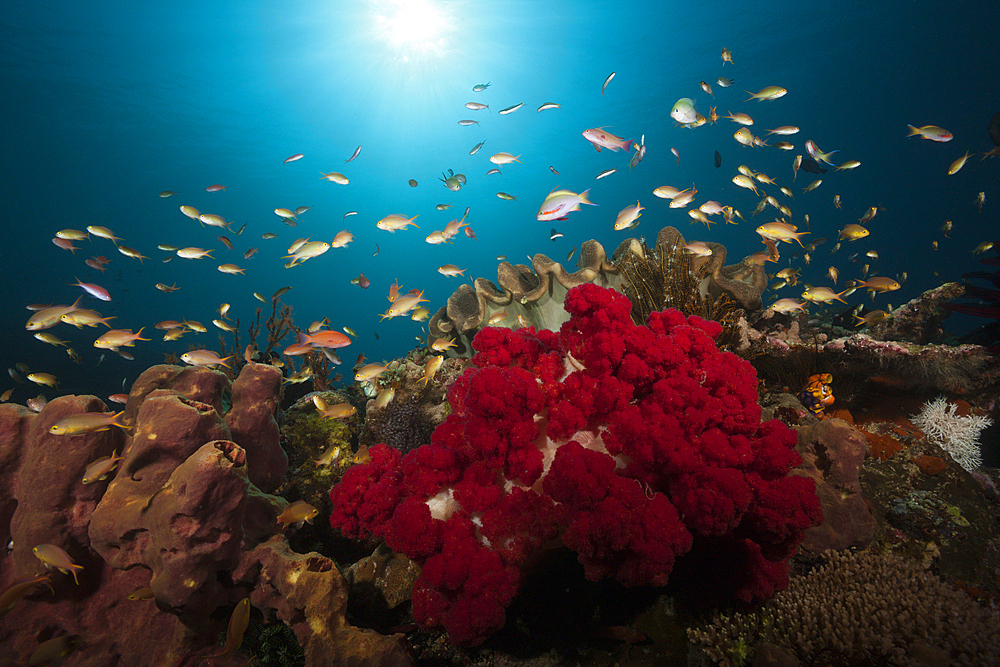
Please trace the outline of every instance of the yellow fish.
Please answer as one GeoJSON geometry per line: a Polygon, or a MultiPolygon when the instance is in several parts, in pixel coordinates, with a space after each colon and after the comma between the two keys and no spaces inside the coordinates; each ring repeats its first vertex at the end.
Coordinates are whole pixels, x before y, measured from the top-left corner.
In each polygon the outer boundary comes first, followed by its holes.
{"type": "Polygon", "coordinates": [[[376,224],[377,228],[394,233],[395,231],[404,229],[409,225],[419,228],[420,227],[413,222],[419,214],[410,218],[397,214],[392,214],[380,220],[376,224]]]}
{"type": "Polygon", "coordinates": [[[51,586],[48,574],[40,577],[20,580],[13,583],[0,595],[0,618],[12,610],[19,600],[30,593],[40,585],[47,585],[51,586]]]}
{"type": "Polygon", "coordinates": [[[85,485],[104,480],[110,472],[116,468],[118,463],[125,457],[117,456],[115,450],[110,457],[106,456],[98,459],[93,462],[86,468],[82,482],[85,485]]]}
{"type": "Polygon", "coordinates": [[[966,154],[953,162],[948,169],[947,174],[952,175],[958,172],[965,164],[971,154],[967,150],[966,154]]]}
{"type": "Polygon", "coordinates": [[[869,231],[865,228],[858,224],[847,224],[840,232],[837,239],[846,239],[852,242],[865,237],[869,235],[869,231]]]}
{"type": "Polygon", "coordinates": [[[884,292],[898,290],[901,286],[896,280],[886,277],[875,277],[865,281],[856,281],[854,285],[855,289],[868,289],[874,295],[875,292],[884,292]]]}
{"type": "Polygon", "coordinates": [[[789,313],[799,311],[805,311],[807,304],[796,300],[792,298],[784,298],[777,301],[770,306],[769,309],[780,313],[789,313]]]}
{"type": "Polygon", "coordinates": [[[752,93],[749,91],[744,91],[751,95],[751,97],[744,101],[756,100],[760,101],[777,99],[787,94],[787,90],[785,88],[778,86],[768,86],[756,93],[752,93]]]}
{"type": "Polygon", "coordinates": [[[54,545],[48,544],[41,544],[33,548],[34,555],[44,564],[46,568],[55,568],[65,574],[72,574],[77,585],[80,585],[77,576],[77,571],[84,570],[83,566],[76,564],[68,554],[62,549],[54,545]]]}
{"type": "Polygon", "coordinates": [[[775,241],[782,241],[791,243],[792,238],[804,248],[800,238],[802,235],[809,234],[809,232],[796,232],[796,227],[786,223],[776,221],[759,226],[756,230],[763,238],[775,241]]]}
{"type": "Polygon", "coordinates": [[[234,651],[238,650],[242,642],[245,631],[248,626],[250,615],[250,603],[248,598],[243,598],[236,606],[232,614],[227,631],[227,638],[223,653],[213,656],[207,656],[213,658],[223,658],[224,663],[234,651]]]}
{"type": "Polygon", "coordinates": [[[356,408],[349,403],[341,403],[319,410],[321,418],[326,418],[337,419],[349,417],[356,413],[356,408]]]}
{"type": "Polygon", "coordinates": [[[377,363],[369,363],[361,368],[356,372],[355,379],[357,381],[369,381],[374,379],[387,370],[385,365],[377,363]]]}
{"type": "Polygon", "coordinates": [[[276,521],[284,528],[291,524],[312,523],[312,519],[318,514],[318,509],[303,501],[299,500],[288,504],[276,521]]]}
{"type": "Polygon", "coordinates": [[[49,433],[56,435],[77,435],[108,430],[112,425],[124,429],[130,428],[118,420],[123,415],[123,411],[115,413],[86,412],[68,416],[58,421],[50,427],[49,433]]]}
{"type": "Polygon", "coordinates": [[[49,373],[43,373],[30,373],[26,375],[27,379],[37,384],[49,386],[54,388],[58,388],[58,382],[55,376],[49,373]]]}
{"type": "Polygon", "coordinates": [[[827,303],[831,301],[836,300],[846,303],[841,297],[846,292],[835,293],[830,288],[824,287],[810,287],[802,294],[802,298],[814,303],[827,303]]]}
{"type": "Polygon", "coordinates": [[[424,375],[421,379],[424,381],[425,385],[432,379],[444,361],[444,356],[438,355],[433,357],[426,363],[424,375]]]}

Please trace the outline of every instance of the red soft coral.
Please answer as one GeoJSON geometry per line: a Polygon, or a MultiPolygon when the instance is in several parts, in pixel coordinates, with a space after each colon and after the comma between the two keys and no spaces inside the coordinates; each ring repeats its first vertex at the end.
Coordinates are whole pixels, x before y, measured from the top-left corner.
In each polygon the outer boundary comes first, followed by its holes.
{"type": "Polygon", "coordinates": [[[351,467],[331,492],[332,509],[330,518],[331,524],[349,538],[357,539],[370,533],[379,536],[384,536],[387,525],[402,498],[402,477],[399,467],[401,452],[384,444],[377,444],[369,449],[370,459],[365,465],[351,467]]]}
{"type": "Polygon", "coordinates": [[[333,524],[352,537],[371,531],[423,566],[413,594],[414,617],[424,626],[443,626],[457,643],[477,644],[498,629],[530,563],[557,538],[576,552],[588,579],[613,578],[626,585],[688,585],[703,599],[761,600],[787,584],[787,559],[807,528],[822,520],[811,480],[787,475],[798,462],[795,433],[776,420],[760,424],[756,376],[750,364],[715,347],[721,325],[672,310],[650,314],[647,327],[632,324],[627,297],[588,283],[568,291],[564,304],[571,317],[558,332],[486,328],[476,336],[474,362],[447,391],[452,411],[426,445],[401,458],[374,446],[370,463],[350,469],[333,493],[333,524]]]}
{"type": "Polygon", "coordinates": [[[475,536],[474,526],[465,516],[455,515],[443,525],[443,542],[440,552],[430,557],[424,562],[420,576],[415,583],[413,595],[413,612],[415,620],[425,626],[442,626],[447,628],[452,641],[460,645],[477,645],[504,625],[506,607],[516,594],[522,576],[517,568],[504,565],[498,554],[479,543],[475,536]]]}
{"type": "Polygon", "coordinates": [[[614,461],[607,454],[585,449],[576,441],[559,448],[548,475],[543,482],[543,488],[554,500],[572,508],[571,521],[562,538],[564,544],[578,553],[588,579],[595,581],[610,575],[626,585],[665,584],[677,554],[686,552],[691,543],[691,536],[680,519],[676,510],[663,494],[648,495],[638,481],[617,476],[614,461]]]}

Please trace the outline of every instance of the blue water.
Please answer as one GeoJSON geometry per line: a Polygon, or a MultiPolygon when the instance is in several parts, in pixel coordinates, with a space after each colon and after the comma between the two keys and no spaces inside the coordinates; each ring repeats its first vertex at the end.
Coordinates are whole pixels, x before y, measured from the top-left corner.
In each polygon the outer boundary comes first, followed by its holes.
{"type": "MultiPolygon", "coordinates": [[[[128,386],[143,369],[192,346],[218,349],[215,308],[225,301],[244,332],[260,304],[252,295],[291,286],[285,297],[301,327],[327,316],[333,328],[352,327],[360,338],[341,352],[347,369],[362,349],[370,360],[393,359],[413,347],[426,326],[403,317],[380,322],[390,283],[423,290],[433,314],[463,279],[441,276],[436,269],[447,262],[465,269],[465,278],[494,277],[498,254],[517,262],[539,251],[561,261],[585,239],[599,239],[610,254],[621,240],[675,225],[690,239],[724,242],[734,260],[763,248],[753,228],[773,219],[773,208],[751,219],[758,198],[730,182],[741,163],[794,190],[792,201],[764,186],[792,209],[796,225],[809,213],[811,237],[832,237],[876,204],[870,237],[829,254],[833,242],[820,247],[802,273],[804,281],[828,286],[827,267],[838,266],[842,281],[861,275],[847,255],[877,249],[872,275],[909,277],[902,290],[875,298],[876,307],[896,305],[978,266],[971,250],[997,234],[1000,160],[979,160],[991,147],[986,124],[1000,106],[995,35],[1000,16],[997,2],[914,3],[901,1],[832,3],[428,1],[437,17],[423,33],[415,19],[391,29],[404,2],[8,2],[0,18],[0,107],[3,124],[1,191],[5,240],[2,368],[19,362],[61,378],[60,392],[107,394],[128,386]],[[109,288],[114,301],[83,300],[122,327],[155,334],[134,347],[134,362],[92,348],[100,329],[51,328],[82,355],[82,365],[24,331],[28,303],[70,303],[81,293],[73,277],[109,288]],[[692,130],[676,126],[668,112],[679,97],[694,97],[699,112],[749,112],[755,135],[780,125],[799,125],[793,152],[739,146],[731,135],[741,127],[727,120],[692,130]],[[695,205],[710,199],[737,207],[748,221],[705,229],[651,193],[659,185],[690,186],[698,187],[695,205]],[[793,184],[791,162],[810,138],[840,161],[861,160],[860,169],[825,174],[819,189],[801,192],[815,175],[801,173],[793,184]],[[551,224],[535,221],[543,197],[556,187],[589,191],[594,203],[555,225],[566,237],[550,241],[551,224]],[[119,254],[110,242],[93,238],[72,255],[50,243],[55,231],[94,224],[106,226],[149,259],[140,262],[119,254]],[[630,140],[645,135],[648,155],[632,172],[624,152],[595,151],[580,133],[600,125],[630,140]],[[356,241],[291,269],[283,269],[287,247],[298,237],[329,241],[341,229],[351,230],[356,241]],[[448,245],[428,245],[423,239],[468,208],[477,241],[460,234],[448,245]],[[164,343],[153,323],[182,317],[206,323],[211,331],[164,343]],[[242,236],[201,225],[179,213],[187,204],[247,227],[242,236]],[[163,261],[163,244],[216,249],[212,259],[163,261]],[[906,124],[943,126],[955,135],[949,144],[906,137],[906,124]],[[616,212],[638,200],[646,207],[637,230],[614,232],[616,212]],[[393,213],[418,216],[419,227],[392,234],[376,229],[375,221],[393,213]],[[746,93],[772,84],[788,88],[781,100],[748,103],[746,93]],[[461,192],[448,192],[437,179],[449,168],[469,178],[461,192]],[[292,229],[272,209],[313,206],[292,229]],[[502,151],[522,156],[491,177],[489,156],[502,151]],[[967,150],[978,154],[954,177],[945,170],[967,150]],[[112,259],[104,275],[83,264],[96,254],[112,259]],[[319,179],[321,171],[348,175],[346,187],[319,179]],[[245,276],[217,272],[222,261],[244,267],[245,276]],[[350,283],[361,271],[372,281],[367,291],[350,283]],[[522,101],[525,107],[504,117],[495,112],[522,101]],[[221,231],[236,245],[228,252],[216,237],[221,231]],[[714,84],[719,75],[736,79],[729,89],[714,84]],[[463,104],[488,103],[491,111],[469,111],[463,104]],[[535,112],[543,102],[559,102],[561,109],[535,112]],[[955,223],[949,239],[939,230],[945,219],[955,223]],[[698,87],[701,80],[713,84],[715,100],[698,87]],[[159,292],[155,283],[181,286],[175,293],[159,292]],[[722,64],[721,47],[731,50],[734,64],[722,64]],[[974,201],[978,192],[987,194],[981,214],[974,201]],[[617,73],[602,96],[601,84],[611,72],[617,73]],[[619,171],[599,181],[596,175],[615,166],[619,171]],[[359,144],[359,158],[344,164],[359,144]]],[[[12,401],[38,394],[34,385],[17,385],[12,401]]],[[[782,244],[782,268],[796,248],[782,244]]],[[[798,297],[800,290],[787,287],[779,296],[798,297]]]]}

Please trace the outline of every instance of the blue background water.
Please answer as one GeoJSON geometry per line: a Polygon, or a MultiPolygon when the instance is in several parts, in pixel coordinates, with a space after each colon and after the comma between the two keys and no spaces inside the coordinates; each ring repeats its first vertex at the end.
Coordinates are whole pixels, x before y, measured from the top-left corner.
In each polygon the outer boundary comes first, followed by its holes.
{"type": "MultiPolygon", "coordinates": [[[[350,325],[360,338],[342,353],[347,367],[362,349],[370,360],[391,359],[409,350],[425,326],[404,317],[380,322],[392,280],[423,290],[433,313],[463,279],[440,276],[437,266],[456,263],[468,277],[494,277],[498,254],[516,261],[540,251],[560,261],[583,240],[596,238],[611,252],[621,240],[675,224],[688,238],[723,242],[736,259],[762,248],[753,228],[773,219],[773,209],[749,219],[758,198],[730,182],[740,163],[770,175],[796,194],[789,202],[772,187],[766,189],[792,208],[797,225],[809,213],[812,236],[832,237],[876,204],[870,237],[830,254],[832,242],[817,249],[802,278],[826,286],[826,268],[837,265],[842,281],[859,276],[861,264],[846,261],[851,252],[879,251],[872,275],[910,277],[901,291],[876,297],[876,307],[899,303],[976,267],[972,248],[997,234],[1000,161],[974,158],[954,177],[945,171],[962,153],[990,150],[987,123],[1000,106],[996,53],[997,2],[835,2],[429,2],[439,17],[430,35],[402,41],[385,27],[401,9],[395,2],[8,2],[0,16],[0,103],[3,125],[1,189],[5,244],[1,366],[19,362],[61,378],[61,392],[105,394],[126,388],[145,367],[192,346],[217,348],[217,330],[165,343],[151,325],[161,320],[188,318],[208,324],[220,303],[229,302],[244,331],[260,303],[251,295],[293,286],[285,296],[301,326],[326,316],[335,329],[350,325]],[[108,287],[112,303],[84,299],[120,327],[155,333],[128,361],[91,347],[100,330],[58,326],[51,331],[84,355],[81,366],[24,330],[28,303],[70,303],[79,295],[73,276],[108,287]],[[739,126],[727,120],[692,130],[675,126],[668,113],[679,97],[693,97],[700,112],[750,112],[755,135],[780,125],[799,125],[794,152],[739,146],[732,136],[739,126]],[[711,199],[737,207],[749,221],[707,230],[651,193],[659,185],[689,186],[699,188],[695,205],[711,199]],[[859,170],[826,173],[818,190],[801,192],[814,176],[801,173],[793,185],[791,163],[809,138],[840,161],[860,159],[859,170]],[[566,238],[550,241],[551,224],[534,220],[541,201],[555,187],[590,191],[595,204],[554,225],[566,238]],[[104,224],[149,259],[142,262],[119,255],[108,240],[90,239],[73,256],[50,243],[56,230],[104,224]],[[600,125],[631,140],[645,134],[648,156],[630,173],[627,154],[594,150],[580,132],[600,125]],[[327,240],[346,227],[356,241],[289,270],[281,257],[296,237],[327,240]],[[177,210],[184,203],[247,227],[231,252],[220,245],[217,228],[203,227],[177,210]],[[428,245],[423,239],[467,208],[478,241],[460,235],[449,245],[428,245]],[[160,243],[214,248],[217,261],[163,260],[160,243]],[[947,144],[906,137],[906,124],[945,126],[956,138],[947,144]],[[390,234],[375,228],[375,222],[391,213],[418,215],[419,228],[390,234]],[[616,213],[639,200],[646,208],[636,231],[613,232],[616,213]],[[294,229],[281,223],[272,209],[313,205],[294,229]],[[746,102],[747,94],[772,84],[789,89],[779,101],[746,102]],[[437,179],[448,168],[468,175],[461,192],[448,192],[437,179]],[[503,150],[522,157],[488,178],[489,155],[503,150]],[[103,276],[82,263],[96,254],[113,260],[103,276]],[[318,179],[321,172],[341,171],[352,181],[346,187],[318,179]],[[218,273],[221,261],[245,267],[245,276],[218,273]],[[372,280],[367,291],[349,283],[361,271],[372,280]],[[504,117],[495,112],[521,101],[525,107],[504,117]],[[467,111],[469,101],[490,104],[490,111],[467,111]],[[157,282],[181,286],[177,293],[158,292],[157,282]],[[719,75],[736,79],[731,89],[714,84],[719,75]],[[561,103],[561,110],[534,111],[542,102],[561,103]],[[722,65],[721,47],[730,48],[735,63],[722,65]],[[955,222],[950,239],[939,230],[945,219],[955,222]],[[702,80],[713,83],[714,100],[698,87],[702,80]],[[602,96],[600,86],[611,71],[618,73],[602,96]],[[974,200],[980,191],[987,193],[981,214],[974,200]],[[595,175],[614,166],[619,171],[599,181],[595,175]],[[724,156],[721,170],[712,165],[716,149],[724,156]],[[252,245],[261,251],[248,261],[242,255],[252,245]],[[497,199],[500,190],[518,197],[516,202],[497,199]],[[360,143],[360,157],[344,164],[360,143]]],[[[24,384],[11,400],[23,401],[38,389],[24,384]]],[[[783,243],[781,268],[795,250],[783,243]]],[[[780,295],[798,297],[802,290],[788,287],[780,295]]]]}

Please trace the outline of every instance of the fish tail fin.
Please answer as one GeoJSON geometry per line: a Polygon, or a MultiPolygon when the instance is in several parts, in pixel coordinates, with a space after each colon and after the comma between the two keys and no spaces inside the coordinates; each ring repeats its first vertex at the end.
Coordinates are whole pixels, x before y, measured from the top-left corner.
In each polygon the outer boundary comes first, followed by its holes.
{"type": "Polygon", "coordinates": [[[116,426],[120,428],[125,429],[132,428],[120,422],[119,419],[124,413],[124,410],[113,415],[110,424],[116,426]]]}
{"type": "Polygon", "coordinates": [[[906,136],[908,137],[921,134],[920,133],[920,131],[915,126],[908,124],[907,125],[908,129],[909,127],[909,132],[906,136]]]}
{"type": "Polygon", "coordinates": [[[751,95],[751,97],[744,101],[746,102],[750,101],[756,98],[758,96],[750,91],[745,91],[746,93],[751,95]]]}
{"type": "Polygon", "coordinates": [[[633,143],[634,143],[634,140],[627,140],[623,145],[623,147],[624,151],[628,153],[631,152],[633,143]]]}
{"type": "Polygon", "coordinates": [[[588,189],[579,194],[580,203],[596,206],[598,205],[592,202],[587,198],[587,194],[591,191],[589,187],[588,189]]]}
{"type": "Polygon", "coordinates": [[[220,360],[220,364],[226,367],[231,369],[231,367],[227,364],[225,362],[233,357],[233,355],[230,355],[220,360]]]}
{"type": "Polygon", "coordinates": [[[139,331],[136,334],[136,339],[134,340],[140,340],[147,341],[152,340],[139,337],[143,331],[144,327],[141,327],[139,331]]]}

